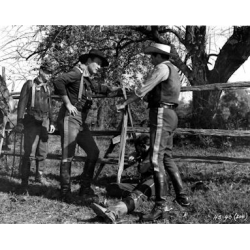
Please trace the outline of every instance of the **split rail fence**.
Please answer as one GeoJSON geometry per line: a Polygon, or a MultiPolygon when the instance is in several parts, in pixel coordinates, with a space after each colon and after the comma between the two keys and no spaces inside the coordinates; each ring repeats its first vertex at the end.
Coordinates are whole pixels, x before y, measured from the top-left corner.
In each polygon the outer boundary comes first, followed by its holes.
{"type": "MultiPolygon", "coordinates": [[[[124,113],[123,119],[120,128],[116,130],[97,131],[92,131],[93,136],[113,136],[113,139],[118,137],[121,142],[120,145],[119,155],[115,157],[111,154],[116,144],[111,140],[108,150],[105,152],[104,157],[98,159],[99,167],[96,174],[95,179],[98,177],[105,164],[114,164],[118,165],[117,172],[117,182],[121,182],[121,176],[124,168],[128,167],[126,160],[125,152],[126,136],[127,133],[133,135],[133,139],[136,133],[148,133],[150,128],[139,127],[135,127],[134,128],[130,109],[129,108],[124,113]],[[128,121],[130,121],[130,126],[128,126],[128,121]]],[[[209,129],[176,128],[176,134],[183,135],[199,135],[208,136],[231,137],[245,138],[250,136],[250,130],[231,130],[209,129]]],[[[174,155],[175,162],[189,162],[200,163],[221,164],[225,163],[230,164],[250,164],[250,158],[221,157],[219,156],[192,156],[174,155]]],[[[239,82],[229,83],[216,83],[207,85],[182,87],[181,92],[192,91],[207,91],[230,90],[235,90],[241,88],[250,88],[250,82],[244,81],[239,82]]],[[[5,155],[22,157],[22,144],[19,151],[18,154],[14,147],[14,152],[10,152],[2,150],[2,155],[5,155]]],[[[48,154],[48,159],[53,159],[60,160],[62,155],[53,154],[48,154]]],[[[110,96],[110,97],[99,95],[93,97],[96,98],[107,98],[122,97],[122,95],[110,96]]],[[[85,161],[87,157],[75,156],[74,161],[85,161]]],[[[18,99],[20,93],[12,93],[13,99],[18,99]]],[[[55,99],[59,99],[59,96],[51,96],[55,99]]],[[[59,135],[58,130],[52,135],[59,135]]],[[[126,98],[126,94],[123,90],[123,97],[126,98]]]]}

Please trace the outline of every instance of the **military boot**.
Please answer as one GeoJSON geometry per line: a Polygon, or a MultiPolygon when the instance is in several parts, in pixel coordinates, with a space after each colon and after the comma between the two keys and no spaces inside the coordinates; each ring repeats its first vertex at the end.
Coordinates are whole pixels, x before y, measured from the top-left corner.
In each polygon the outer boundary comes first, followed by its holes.
{"type": "Polygon", "coordinates": [[[71,198],[71,185],[70,181],[71,173],[71,162],[62,162],[60,168],[60,176],[61,188],[61,192],[60,199],[64,202],[70,203],[72,199],[71,198]]]}
{"type": "Polygon", "coordinates": [[[182,180],[180,175],[179,172],[169,172],[169,175],[173,184],[174,189],[176,194],[176,202],[182,206],[189,206],[190,204],[189,198],[187,194],[185,192],[183,186],[182,180]]]}
{"type": "Polygon", "coordinates": [[[81,178],[80,184],[81,186],[79,191],[79,195],[82,196],[95,196],[95,192],[94,191],[91,187],[91,183],[93,179],[94,171],[96,163],[97,162],[86,161],[85,163],[84,170],[81,176],[82,180],[81,178]]]}
{"type": "Polygon", "coordinates": [[[23,157],[21,167],[21,186],[16,189],[16,193],[19,194],[28,194],[28,183],[30,171],[31,164],[29,158],[23,157]]]}
{"type": "Polygon", "coordinates": [[[172,209],[167,203],[167,199],[166,195],[168,190],[167,191],[167,187],[166,178],[164,174],[157,172],[154,173],[155,193],[156,198],[155,201],[155,205],[149,214],[143,215],[141,219],[143,221],[153,221],[159,219],[163,219],[168,217],[168,212],[172,209]]]}
{"type": "Polygon", "coordinates": [[[122,201],[117,204],[118,205],[111,206],[107,208],[102,207],[102,206],[92,202],[91,207],[96,214],[104,219],[106,223],[108,223],[115,224],[119,218],[128,213],[128,209],[126,204],[122,201]]]}

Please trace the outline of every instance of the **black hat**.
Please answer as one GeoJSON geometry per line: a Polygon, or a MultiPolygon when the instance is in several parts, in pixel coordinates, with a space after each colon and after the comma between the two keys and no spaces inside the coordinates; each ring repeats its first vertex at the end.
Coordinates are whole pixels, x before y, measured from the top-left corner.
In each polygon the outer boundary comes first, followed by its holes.
{"type": "Polygon", "coordinates": [[[102,67],[106,67],[110,64],[109,63],[106,58],[102,52],[96,49],[91,49],[88,54],[84,54],[79,57],[79,61],[82,63],[85,63],[89,57],[99,57],[102,61],[102,67]]]}

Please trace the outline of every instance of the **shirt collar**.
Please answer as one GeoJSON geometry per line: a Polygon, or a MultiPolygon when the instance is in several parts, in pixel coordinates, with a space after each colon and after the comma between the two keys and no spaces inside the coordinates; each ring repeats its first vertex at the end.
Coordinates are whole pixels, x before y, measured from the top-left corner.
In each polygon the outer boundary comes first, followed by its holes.
{"type": "Polygon", "coordinates": [[[41,81],[39,77],[36,77],[34,80],[34,81],[39,87],[43,87],[45,91],[46,92],[47,92],[47,88],[46,88],[48,83],[46,81],[46,83],[41,81]]]}
{"type": "Polygon", "coordinates": [[[169,62],[171,61],[168,60],[164,61],[157,65],[168,63],[171,63],[169,62]]]}
{"type": "Polygon", "coordinates": [[[76,68],[80,70],[80,71],[83,75],[85,77],[90,77],[90,74],[86,65],[85,64],[81,64],[81,68],[80,66],[76,66],[76,68]]]}

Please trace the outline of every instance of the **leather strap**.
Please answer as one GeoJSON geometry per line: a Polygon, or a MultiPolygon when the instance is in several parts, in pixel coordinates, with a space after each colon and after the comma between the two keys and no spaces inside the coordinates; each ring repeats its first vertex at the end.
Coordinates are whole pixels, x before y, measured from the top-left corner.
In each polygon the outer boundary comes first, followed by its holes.
{"type": "Polygon", "coordinates": [[[79,92],[78,95],[78,100],[79,102],[82,98],[83,90],[83,82],[84,78],[83,73],[81,77],[79,92]]]}

